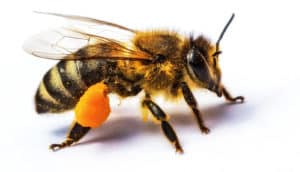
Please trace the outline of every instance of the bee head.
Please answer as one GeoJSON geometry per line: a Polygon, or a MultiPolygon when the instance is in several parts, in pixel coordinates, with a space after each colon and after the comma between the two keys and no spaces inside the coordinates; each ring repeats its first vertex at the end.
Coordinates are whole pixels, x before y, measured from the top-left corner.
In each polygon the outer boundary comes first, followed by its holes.
{"type": "Polygon", "coordinates": [[[201,36],[197,37],[199,38],[193,39],[191,38],[190,44],[191,42],[191,44],[186,57],[187,67],[189,75],[195,83],[214,92],[219,96],[221,96],[221,71],[219,67],[218,56],[221,53],[216,51],[216,47],[212,45],[211,44],[205,37],[201,36]]]}
{"type": "Polygon", "coordinates": [[[215,46],[210,43],[204,36],[200,36],[195,39],[191,37],[189,42],[190,44],[189,49],[186,56],[187,69],[189,74],[193,81],[197,83],[197,84],[214,92],[220,97],[222,96],[221,72],[219,65],[219,55],[222,53],[219,49],[219,45],[222,38],[225,32],[232,21],[235,15],[233,14],[221,33],[217,42],[215,46]]]}

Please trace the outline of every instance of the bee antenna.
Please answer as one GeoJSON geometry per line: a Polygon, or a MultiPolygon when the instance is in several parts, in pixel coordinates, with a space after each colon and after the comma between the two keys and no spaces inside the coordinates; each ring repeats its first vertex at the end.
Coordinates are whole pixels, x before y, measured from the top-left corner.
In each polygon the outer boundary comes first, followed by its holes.
{"type": "Polygon", "coordinates": [[[219,50],[219,46],[220,42],[222,39],[227,29],[231,23],[234,18],[235,14],[233,13],[231,17],[223,29],[219,37],[217,42],[216,43],[216,53],[221,52],[219,50]]]}

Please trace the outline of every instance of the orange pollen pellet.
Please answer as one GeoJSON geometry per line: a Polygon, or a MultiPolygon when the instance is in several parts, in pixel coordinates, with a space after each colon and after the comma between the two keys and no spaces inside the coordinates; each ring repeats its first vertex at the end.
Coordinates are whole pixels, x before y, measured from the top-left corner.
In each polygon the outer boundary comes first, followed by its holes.
{"type": "Polygon", "coordinates": [[[110,112],[109,99],[108,94],[107,96],[108,90],[108,89],[106,85],[102,83],[98,83],[89,87],[81,97],[75,108],[75,117],[77,122],[81,125],[85,127],[90,127],[95,128],[101,125],[108,117],[110,112]]]}

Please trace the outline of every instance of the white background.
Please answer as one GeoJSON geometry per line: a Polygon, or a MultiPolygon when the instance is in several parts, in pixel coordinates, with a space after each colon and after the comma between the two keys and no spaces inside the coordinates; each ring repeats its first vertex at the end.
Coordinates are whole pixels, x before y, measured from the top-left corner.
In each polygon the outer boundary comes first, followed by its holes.
{"type": "Polygon", "coordinates": [[[300,171],[299,161],[300,157],[300,116],[299,101],[300,97],[299,46],[299,14],[299,6],[296,1],[214,1],[210,0],[198,1],[185,0],[180,2],[156,0],[144,1],[116,1],[112,0],[82,1],[39,1],[28,0],[24,1],[2,1],[0,9],[1,33],[1,50],[0,75],[1,79],[0,100],[1,114],[0,135],[0,171],[130,171],[231,171],[252,171],[293,172],[300,171]],[[173,104],[158,100],[163,109],[171,115],[171,122],[176,130],[185,151],[183,155],[177,154],[162,134],[159,127],[151,122],[143,123],[139,110],[139,98],[124,100],[119,107],[118,101],[112,98],[113,111],[109,120],[101,127],[92,131],[76,146],[54,153],[47,149],[49,144],[62,141],[73,117],[72,112],[62,115],[37,116],[34,110],[33,99],[37,86],[43,75],[55,62],[36,58],[24,53],[21,47],[23,43],[29,36],[56,25],[58,20],[33,13],[34,10],[55,12],[87,16],[115,22],[133,28],[141,29],[150,28],[170,28],[186,34],[192,32],[196,34],[203,33],[215,41],[232,12],[236,12],[236,17],[222,41],[223,55],[220,57],[224,83],[234,95],[243,95],[247,98],[244,104],[232,105],[226,104],[225,101],[206,91],[195,92],[200,108],[204,114],[204,118],[211,131],[209,135],[201,134],[190,111],[183,101],[173,104]]]}

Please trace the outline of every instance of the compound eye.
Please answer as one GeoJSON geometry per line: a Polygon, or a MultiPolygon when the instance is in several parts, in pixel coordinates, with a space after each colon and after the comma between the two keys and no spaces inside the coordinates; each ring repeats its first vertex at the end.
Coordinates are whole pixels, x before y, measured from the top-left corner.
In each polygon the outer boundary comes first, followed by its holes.
{"type": "Polygon", "coordinates": [[[189,72],[193,74],[197,80],[202,81],[200,82],[205,82],[205,83],[210,81],[210,78],[208,65],[206,59],[203,54],[199,51],[194,49],[191,49],[188,54],[187,59],[189,68],[189,72]]]}

